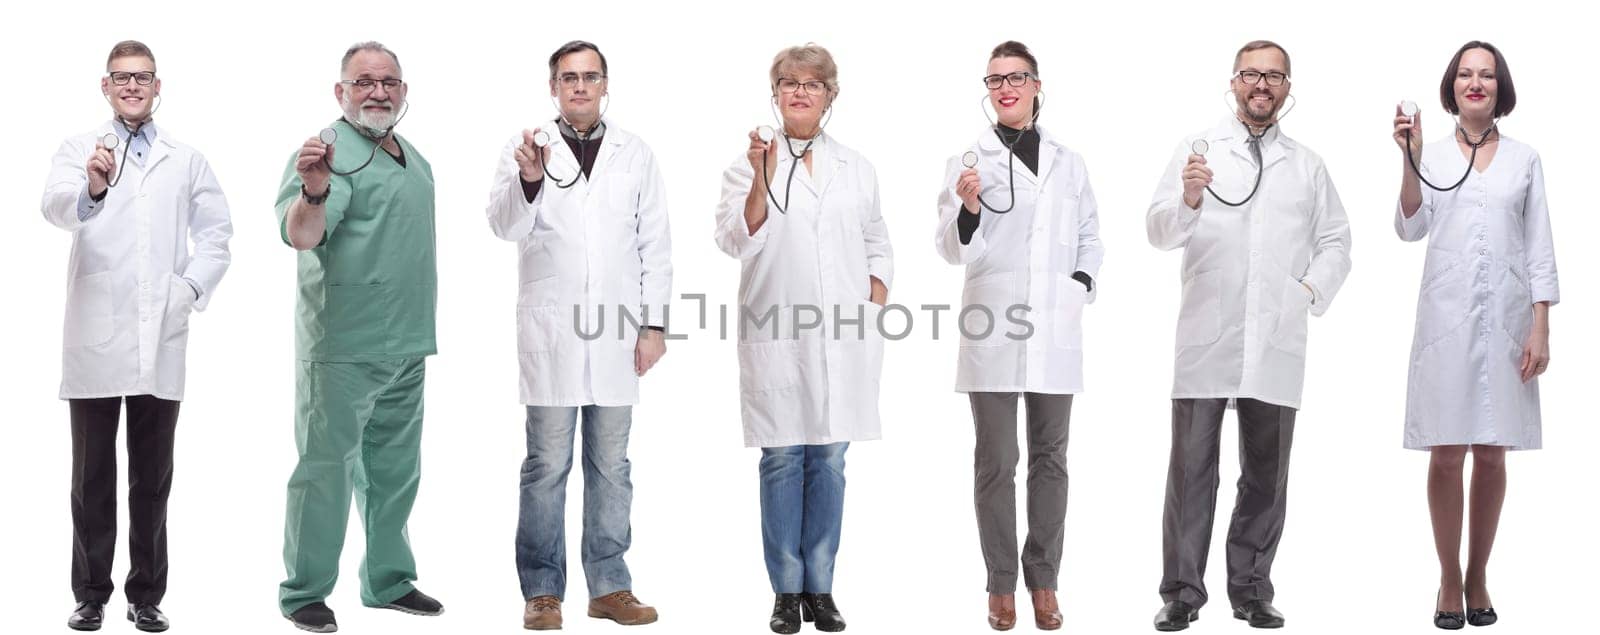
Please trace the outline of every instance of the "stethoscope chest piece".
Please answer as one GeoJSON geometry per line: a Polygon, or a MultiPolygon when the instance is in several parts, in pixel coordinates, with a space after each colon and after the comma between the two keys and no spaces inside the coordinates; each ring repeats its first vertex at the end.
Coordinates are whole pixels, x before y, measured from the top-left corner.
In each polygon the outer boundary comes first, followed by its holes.
{"type": "Polygon", "coordinates": [[[1191,144],[1191,153],[1198,155],[1203,155],[1207,154],[1210,148],[1208,141],[1204,139],[1195,139],[1191,144]]]}
{"type": "Polygon", "coordinates": [[[978,163],[978,154],[974,151],[969,150],[962,155],[962,163],[967,169],[975,168],[978,163]]]}
{"type": "Polygon", "coordinates": [[[338,132],[333,128],[329,127],[321,130],[318,135],[319,140],[326,145],[332,145],[338,140],[338,132]]]}

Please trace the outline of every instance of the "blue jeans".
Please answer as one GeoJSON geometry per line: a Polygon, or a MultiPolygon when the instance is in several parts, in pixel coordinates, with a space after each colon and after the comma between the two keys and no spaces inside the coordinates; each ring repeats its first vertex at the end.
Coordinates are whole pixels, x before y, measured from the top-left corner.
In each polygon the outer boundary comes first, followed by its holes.
{"type": "MultiPolygon", "coordinates": [[[[572,466],[574,434],[580,407],[528,407],[527,412],[527,455],[521,467],[519,517],[516,540],[516,563],[524,599],[550,594],[563,599],[566,585],[565,506],[567,477],[572,466]]],[[[623,558],[631,543],[630,511],[632,499],[631,470],[626,451],[631,421],[631,406],[606,407],[582,406],[584,495],[581,558],[591,599],[631,588],[631,577],[623,558]]]]}
{"type": "Polygon", "coordinates": [[[767,570],[774,593],[831,593],[834,564],[840,539],[845,482],[844,457],[848,442],[830,444],[763,448],[760,464],[763,543],[767,570]]]}

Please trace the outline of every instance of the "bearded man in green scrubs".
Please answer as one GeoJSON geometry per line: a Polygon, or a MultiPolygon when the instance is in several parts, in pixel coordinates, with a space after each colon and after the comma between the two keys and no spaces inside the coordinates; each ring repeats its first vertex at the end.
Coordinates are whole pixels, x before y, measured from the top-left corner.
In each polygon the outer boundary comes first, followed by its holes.
{"type": "Polygon", "coordinates": [[[284,556],[287,578],[280,586],[280,611],[301,630],[332,633],[337,627],[332,610],[324,602],[335,585],[352,494],[365,528],[366,554],[359,571],[362,604],[422,615],[440,614],[444,607],[412,586],[417,576],[405,526],[418,489],[425,359],[435,352],[435,194],[431,168],[412,145],[392,132],[404,110],[407,91],[396,55],[380,43],[354,44],[344,55],[334,94],[345,114],[332,128],[337,135],[320,134],[306,141],[287,165],[276,204],[283,241],[298,250],[296,429],[298,463],[288,485],[284,556]]]}

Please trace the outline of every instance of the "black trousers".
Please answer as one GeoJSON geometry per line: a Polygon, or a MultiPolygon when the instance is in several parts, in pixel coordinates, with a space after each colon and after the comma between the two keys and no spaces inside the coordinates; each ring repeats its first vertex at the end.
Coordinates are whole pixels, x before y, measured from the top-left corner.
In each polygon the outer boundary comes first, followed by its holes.
{"type": "Polygon", "coordinates": [[[166,590],[168,563],[166,540],[167,502],[173,475],[174,434],[180,403],[141,394],[137,396],[69,400],[73,454],[71,501],[74,534],[71,583],[76,601],[109,602],[114,587],[110,576],[117,534],[117,433],[122,403],[127,404],[129,483],[129,551],[131,566],[124,590],[129,603],[159,604],[166,590]]]}

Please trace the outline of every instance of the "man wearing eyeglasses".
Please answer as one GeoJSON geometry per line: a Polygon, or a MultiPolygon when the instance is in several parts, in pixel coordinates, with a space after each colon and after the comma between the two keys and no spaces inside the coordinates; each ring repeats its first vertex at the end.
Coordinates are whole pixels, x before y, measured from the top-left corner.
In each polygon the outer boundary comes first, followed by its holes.
{"type": "Polygon", "coordinates": [[[352,494],[365,529],[366,554],[359,572],[362,604],[418,615],[439,615],[443,605],[414,587],[417,574],[406,526],[418,489],[426,357],[435,353],[435,193],[431,166],[409,142],[392,131],[405,109],[407,90],[396,55],[378,42],[361,42],[347,49],[341,63],[341,80],[332,88],[344,116],[332,126],[338,137],[331,145],[319,136],[305,140],[285,170],[276,204],[282,240],[298,251],[298,297],[296,317],[296,440],[298,463],[288,484],[284,553],[287,578],[280,586],[280,609],[299,629],[332,633],[338,626],[325,600],[335,585],[352,494]]]}
{"type": "Polygon", "coordinates": [[[1280,45],[1254,40],[1237,51],[1230,85],[1238,110],[1213,129],[1185,140],[1171,159],[1146,216],[1149,241],[1160,250],[1183,249],[1181,306],[1176,335],[1171,444],[1163,523],[1163,576],[1159,591],[1165,604],[1154,619],[1157,631],[1185,630],[1208,598],[1203,580],[1219,481],[1220,430],[1226,408],[1236,408],[1239,423],[1241,476],[1227,541],[1228,596],[1234,616],[1258,628],[1282,627],[1285,617],[1271,605],[1275,591],[1269,575],[1284,524],[1290,446],[1303,383],[1308,316],[1325,314],[1350,270],[1350,234],[1346,214],[1320,156],[1283,134],[1278,123],[1291,86],[1289,56],[1280,45]]]}
{"type": "Polygon", "coordinates": [[[205,309],[230,263],[228,244],[232,234],[228,205],[205,157],[151,122],[161,88],[152,51],[139,41],[123,41],[113,46],[100,84],[114,117],[94,130],[65,139],[53,159],[41,208],[48,222],[72,233],[59,398],[68,401],[71,425],[73,552],[70,581],[77,604],[66,625],[73,630],[99,630],[113,590],[111,574],[117,536],[117,430],[124,405],[127,413],[129,555],[132,563],[124,589],[129,603],[126,616],[140,631],[163,632],[170,624],[158,606],[166,590],[168,563],[166,528],[168,495],[172,484],[175,428],[184,390],[186,345],[190,312],[205,309]]]}
{"type": "Polygon", "coordinates": [[[639,380],[665,353],[664,329],[671,282],[670,239],[663,183],[654,155],[641,139],[608,123],[601,105],[608,88],[606,59],[594,44],[577,40],[563,45],[549,57],[551,95],[560,117],[512,138],[503,152],[486,213],[494,235],[519,245],[518,346],[521,403],[526,407],[527,454],[521,470],[520,505],[515,554],[524,601],[524,628],[539,630],[562,628],[561,604],[566,588],[565,496],[579,414],[582,418],[584,503],[581,553],[589,598],[587,615],[627,625],[654,623],[658,612],[633,596],[631,576],[623,557],[631,544],[632,485],[627,450],[633,405],[639,401],[639,380]]]}

